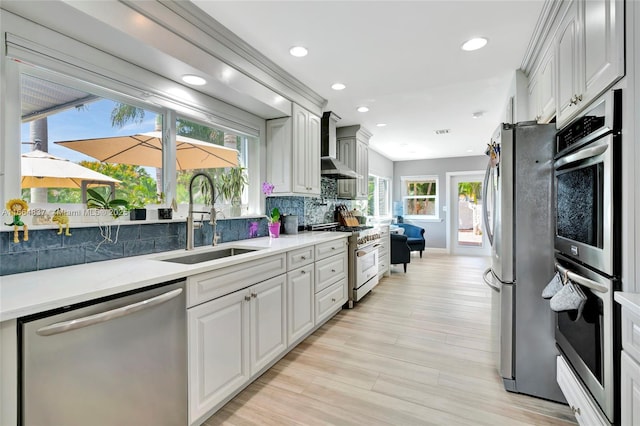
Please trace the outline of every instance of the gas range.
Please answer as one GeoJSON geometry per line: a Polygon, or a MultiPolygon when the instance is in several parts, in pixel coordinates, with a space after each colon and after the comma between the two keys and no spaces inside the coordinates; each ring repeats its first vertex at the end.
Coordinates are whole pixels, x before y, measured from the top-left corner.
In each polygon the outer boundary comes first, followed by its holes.
{"type": "Polygon", "coordinates": [[[377,243],[381,237],[380,230],[376,227],[364,225],[354,226],[350,226],[342,225],[337,222],[333,222],[329,223],[319,224],[309,226],[311,231],[324,231],[347,232],[351,232],[350,245],[352,245],[358,249],[377,243]]]}

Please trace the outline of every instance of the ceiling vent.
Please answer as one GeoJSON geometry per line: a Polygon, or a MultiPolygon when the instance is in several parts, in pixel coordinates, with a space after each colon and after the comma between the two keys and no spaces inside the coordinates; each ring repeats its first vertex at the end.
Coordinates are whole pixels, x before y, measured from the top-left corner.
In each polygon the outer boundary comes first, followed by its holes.
{"type": "Polygon", "coordinates": [[[448,134],[451,132],[451,129],[438,129],[440,130],[435,130],[435,134],[437,135],[441,135],[448,134]]]}

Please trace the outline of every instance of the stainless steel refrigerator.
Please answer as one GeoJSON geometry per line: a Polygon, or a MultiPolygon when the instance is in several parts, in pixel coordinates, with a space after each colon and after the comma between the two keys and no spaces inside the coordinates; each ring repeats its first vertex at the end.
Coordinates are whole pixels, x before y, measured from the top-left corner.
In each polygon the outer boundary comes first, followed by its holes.
{"type": "Polygon", "coordinates": [[[485,226],[491,245],[491,267],[485,271],[484,280],[492,289],[492,336],[497,356],[497,365],[506,390],[561,402],[565,401],[556,381],[556,352],[554,336],[555,318],[549,306],[549,301],[541,298],[542,290],[554,275],[554,216],[552,212],[553,190],[553,165],[555,125],[541,125],[534,122],[513,124],[501,124],[493,135],[489,150],[496,155],[490,160],[484,182],[485,226]]]}

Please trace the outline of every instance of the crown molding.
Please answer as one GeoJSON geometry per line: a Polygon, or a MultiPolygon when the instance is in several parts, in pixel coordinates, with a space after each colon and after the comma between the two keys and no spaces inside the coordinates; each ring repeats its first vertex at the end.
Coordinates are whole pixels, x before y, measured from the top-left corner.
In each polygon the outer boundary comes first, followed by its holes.
{"type": "Polygon", "coordinates": [[[556,19],[567,2],[559,0],[546,0],[543,7],[526,50],[520,69],[528,76],[530,75],[538,61],[541,52],[550,34],[554,33],[557,26],[556,19]]]}
{"type": "Polygon", "coordinates": [[[326,106],[327,100],[273,62],[268,58],[240,38],[219,22],[204,12],[194,4],[189,1],[163,0],[148,1],[118,0],[123,4],[157,23],[169,31],[217,58],[286,98],[299,104],[317,114],[326,106]]]}

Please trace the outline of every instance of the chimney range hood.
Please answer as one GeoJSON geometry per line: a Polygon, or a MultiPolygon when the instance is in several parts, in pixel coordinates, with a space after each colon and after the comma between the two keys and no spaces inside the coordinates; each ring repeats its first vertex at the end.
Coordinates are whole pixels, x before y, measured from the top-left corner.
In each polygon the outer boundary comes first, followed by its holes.
{"type": "Polygon", "coordinates": [[[336,123],[341,118],[331,111],[323,113],[321,124],[321,175],[325,177],[340,179],[356,179],[362,177],[337,159],[337,150],[336,123]]]}

